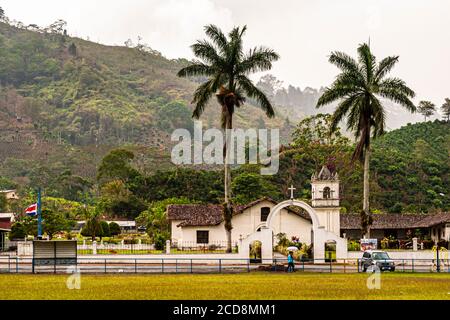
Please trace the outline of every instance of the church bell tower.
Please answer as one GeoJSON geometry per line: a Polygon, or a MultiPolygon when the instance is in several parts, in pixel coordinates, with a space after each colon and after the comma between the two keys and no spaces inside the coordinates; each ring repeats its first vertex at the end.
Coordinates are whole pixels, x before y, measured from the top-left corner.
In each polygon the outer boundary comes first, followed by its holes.
{"type": "Polygon", "coordinates": [[[320,225],[324,227],[328,231],[332,232],[339,236],[340,236],[340,206],[339,180],[338,173],[330,166],[324,165],[318,174],[316,171],[311,177],[312,197],[312,205],[318,216],[320,225]]]}

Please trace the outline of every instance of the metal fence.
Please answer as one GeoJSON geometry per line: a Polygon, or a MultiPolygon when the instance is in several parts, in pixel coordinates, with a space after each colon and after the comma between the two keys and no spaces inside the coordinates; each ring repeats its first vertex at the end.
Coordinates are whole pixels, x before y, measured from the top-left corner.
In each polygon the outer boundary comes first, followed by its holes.
{"type": "Polygon", "coordinates": [[[93,244],[79,245],[77,247],[77,251],[78,255],[90,255],[94,254],[105,255],[111,255],[118,254],[122,255],[133,254],[155,254],[162,253],[162,250],[157,250],[153,244],[100,244],[102,243],[94,245],[93,244]]]}
{"type": "MultiPolygon", "coordinates": [[[[285,272],[287,268],[287,259],[279,259],[261,260],[234,258],[220,258],[216,259],[206,258],[135,258],[131,259],[126,257],[106,258],[97,257],[78,258],[76,266],[51,264],[34,266],[34,273],[71,273],[76,270],[82,273],[113,273],[124,274],[136,273],[143,274],[182,273],[236,273],[260,271],[275,272],[285,272]]],[[[334,262],[330,261],[309,259],[295,262],[295,272],[343,273],[357,273],[364,272],[360,259],[351,259],[334,262]]],[[[396,273],[402,272],[422,273],[437,272],[450,273],[450,260],[416,259],[399,259],[394,261],[396,273]]],[[[0,273],[33,273],[33,258],[24,258],[16,256],[0,256],[0,273]]]]}
{"type": "MultiPolygon", "coordinates": [[[[166,253],[166,249],[157,248],[154,244],[140,243],[121,243],[117,244],[109,243],[98,243],[86,242],[77,245],[77,251],[78,255],[134,255],[157,254],[162,254],[166,253]]],[[[219,241],[211,242],[207,244],[200,244],[193,242],[182,241],[184,242],[176,242],[171,244],[171,254],[181,254],[196,253],[200,254],[209,253],[226,253],[227,246],[227,242],[219,241]]],[[[32,256],[32,241],[7,241],[0,250],[0,255],[17,255],[21,256],[25,255],[32,256]]],[[[237,242],[234,242],[232,248],[232,252],[237,254],[238,250],[237,242]]]]}
{"type": "Polygon", "coordinates": [[[0,255],[3,254],[15,254],[17,253],[18,243],[20,241],[14,241],[6,240],[5,242],[1,243],[0,248],[0,255]]]}
{"type": "MultiPolygon", "coordinates": [[[[178,253],[226,253],[228,243],[225,241],[212,241],[206,244],[203,244],[190,241],[180,241],[171,243],[171,252],[174,253],[180,252],[178,253]]],[[[233,241],[232,246],[232,252],[237,253],[238,251],[238,243],[233,241]]]]}

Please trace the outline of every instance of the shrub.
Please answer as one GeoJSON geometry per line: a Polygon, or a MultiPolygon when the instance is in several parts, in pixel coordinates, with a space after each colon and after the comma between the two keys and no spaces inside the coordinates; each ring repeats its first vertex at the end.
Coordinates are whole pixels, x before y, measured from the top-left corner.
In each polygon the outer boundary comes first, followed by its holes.
{"type": "Polygon", "coordinates": [[[111,237],[112,236],[116,236],[120,234],[121,234],[121,230],[119,225],[115,222],[111,222],[109,225],[109,229],[111,237]]]}
{"type": "Polygon", "coordinates": [[[359,241],[355,240],[352,240],[348,242],[348,251],[360,251],[360,245],[359,241]]]}
{"type": "Polygon", "coordinates": [[[212,245],[209,245],[208,250],[211,251],[215,251],[220,247],[214,244],[210,244],[212,245]]]}
{"type": "Polygon", "coordinates": [[[287,238],[285,233],[278,233],[276,236],[278,240],[277,246],[282,247],[288,247],[289,245],[289,240],[287,238]]]}
{"type": "Polygon", "coordinates": [[[166,238],[161,234],[156,234],[154,237],[154,241],[155,249],[158,250],[164,250],[165,246],[166,238]]]}
{"type": "Polygon", "coordinates": [[[26,232],[25,227],[22,223],[18,222],[20,223],[16,223],[12,226],[11,231],[9,234],[9,239],[12,240],[19,239],[23,239],[27,236],[26,232]]]}
{"type": "Polygon", "coordinates": [[[101,230],[101,235],[98,236],[102,237],[109,237],[110,235],[110,230],[109,225],[106,221],[102,221],[100,222],[101,230]]]}
{"type": "Polygon", "coordinates": [[[423,245],[423,249],[428,249],[426,250],[432,249],[434,245],[434,241],[430,240],[424,240],[422,241],[423,245]]]}
{"type": "Polygon", "coordinates": [[[388,243],[388,249],[399,249],[399,241],[397,240],[389,240],[388,243]]]}
{"type": "Polygon", "coordinates": [[[438,244],[439,248],[442,248],[449,249],[449,241],[444,240],[440,240],[437,244],[438,244]]]}

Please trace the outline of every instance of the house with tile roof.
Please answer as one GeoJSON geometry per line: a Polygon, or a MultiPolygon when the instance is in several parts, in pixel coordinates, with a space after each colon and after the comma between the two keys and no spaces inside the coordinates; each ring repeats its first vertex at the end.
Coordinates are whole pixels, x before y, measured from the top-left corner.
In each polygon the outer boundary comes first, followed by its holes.
{"type": "MultiPolygon", "coordinates": [[[[171,223],[171,239],[173,243],[183,243],[183,245],[216,245],[225,246],[226,240],[226,236],[222,214],[223,208],[221,205],[187,204],[185,205],[169,205],[167,208],[167,216],[171,223]]],[[[252,202],[246,205],[239,205],[234,207],[233,225],[232,234],[233,244],[236,245],[237,241],[246,237],[251,234],[260,230],[265,224],[271,210],[278,202],[266,197],[252,202]]],[[[301,242],[311,243],[311,221],[306,213],[288,208],[287,208],[281,210],[273,224],[273,231],[275,235],[279,233],[285,233],[287,237],[299,236],[301,242]]]]}

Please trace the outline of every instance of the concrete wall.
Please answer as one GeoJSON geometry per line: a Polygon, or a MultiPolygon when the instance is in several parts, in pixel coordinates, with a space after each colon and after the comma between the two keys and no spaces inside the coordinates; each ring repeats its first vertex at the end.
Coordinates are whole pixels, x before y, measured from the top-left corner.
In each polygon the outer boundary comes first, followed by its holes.
{"type": "Polygon", "coordinates": [[[17,245],[17,255],[20,256],[32,256],[33,254],[33,243],[29,241],[25,242],[18,242],[17,245]]]}
{"type": "Polygon", "coordinates": [[[319,225],[324,227],[326,231],[329,231],[338,235],[340,235],[340,209],[339,207],[335,208],[314,208],[315,211],[318,217],[320,223],[321,224],[319,225]]]}

